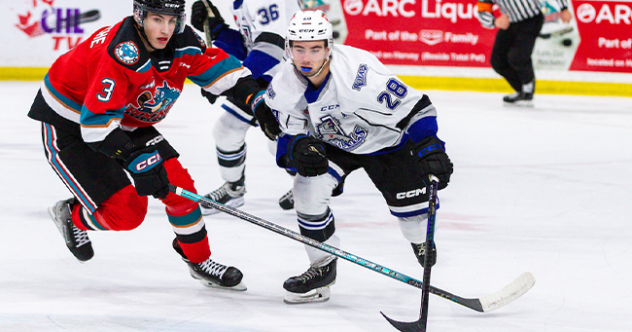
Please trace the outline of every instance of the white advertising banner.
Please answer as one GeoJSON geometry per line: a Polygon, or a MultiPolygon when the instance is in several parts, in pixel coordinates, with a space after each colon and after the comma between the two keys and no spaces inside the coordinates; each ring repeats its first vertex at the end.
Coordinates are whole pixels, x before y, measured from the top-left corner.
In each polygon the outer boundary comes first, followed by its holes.
{"type": "Polygon", "coordinates": [[[3,37],[8,39],[4,44],[10,46],[2,52],[0,67],[48,67],[60,55],[66,52],[85,39],[100,27],[114,24],[132,13],[132,1],[125,0],[90,1],[82,0],[0,0],[3,4],[3,9],[0,13],[0,25],[3,37]]]}
{"type": "MultiPolygon", "coordinates": [[[[2,45],[9,46],[0,54],[0,67],[49,67],[59,55],[63,54],[88,37],[100,27],[112,25],[133,14],[133,0],[0,0],[0,26],[2,45]]],[[[216,5],[229,25],[234,25],[230,11],[231,0],[212,0],[216,5]]],[[[190,15],[190,8],[194,1],[187,0],[187,14],[190,15]]]]}

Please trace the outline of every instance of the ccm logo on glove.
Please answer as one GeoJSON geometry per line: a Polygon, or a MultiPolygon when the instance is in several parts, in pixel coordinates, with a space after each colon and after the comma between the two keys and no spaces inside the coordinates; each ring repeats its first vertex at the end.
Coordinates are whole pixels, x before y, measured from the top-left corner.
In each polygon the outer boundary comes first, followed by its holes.
{"type": "Polygon", "coordinates": [[[439,144],[433,144],[426,147],[425,147],[419,151],[418,152],[418,157],[423,157],[428,153],[432,152],[438,149],[440,150],[438,151],[443,151],[443,147],[439,144]]]}
{"type": "Polygon", "coordinates": [[[144,153],[136,157],[130,164],[128,169],[132,172],[137,173],[142,173],[147,171],[151,169],[161,163],[162,159],[158,151],[156,150],[150,153],[144,153]]]}

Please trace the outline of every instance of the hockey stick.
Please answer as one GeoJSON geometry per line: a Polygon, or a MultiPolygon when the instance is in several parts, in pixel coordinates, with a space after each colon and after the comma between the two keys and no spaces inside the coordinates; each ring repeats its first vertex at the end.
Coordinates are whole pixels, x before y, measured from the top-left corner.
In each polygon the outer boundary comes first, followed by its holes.
{"type": "Polygon", "coordinates": [[[436,215],[436,211],[437,195],[439,179],[433,175],[430,175],[431,184],[429,187],[429,205],[428,214],[427,231],[425,247],[424,272],[422,290],[422,302],[420,312],[420,317],[417,321],[411,322],[402,322],[394,320],[388,317],[382,312],[381,313],[397,330],[404,332],[425,332],[427,324],[430,286],[430,279],[432,264],[430,264],[431,251],[434,246],[434,234],[436,215]]]}
{"type": "MultiPolygon", "coordinates": [[[[212,41],[213,43],[210,25],[209,21],[207,20],[204,25],[204,30],[208,47],[212,47],[212,41]]],[[[207,0],[202,0],[206,8],[208,15],[209,18],[214,18],[215,16],[210,6],[207,2],[207,0]]]]}
{"type": "Polygon", "coordinates": [[[538,37],[545,39],[550,39],[548,38],[554,37],[561,36],[571,32],[575,29],[571,26],[572,27],[567,27],[559,30],[548,33],[543,34],[539,34],[538,37]]]}
{"type": "MultiPolygon", "coordinates": [[[[422,282],[339,249],[309,238],[278,225],[240,210],[227,206],[183,189],[169,184],[170,191],[180,196],[234,216],[297,241],[332,254],[339,257],[417,288],[422,288],[422,282]]],[[[526,272],[499,291],[481,298],[464,298],[432,286],[429,288],[431,293],[466,307],[479,312],[488,312],[507,305],[527,292],[536,282],[531,272],[526,272]]]]}

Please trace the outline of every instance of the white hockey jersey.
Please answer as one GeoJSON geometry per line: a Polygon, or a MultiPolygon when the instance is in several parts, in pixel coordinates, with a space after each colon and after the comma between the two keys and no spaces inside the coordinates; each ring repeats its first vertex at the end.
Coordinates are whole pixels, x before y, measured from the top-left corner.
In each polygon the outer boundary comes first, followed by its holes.
{"type": "Polygon", "coordinates": [[[335,45],[331,57],[328,77],[321,87],[315,91],[306,78],[297,71],[290,61],[284,62],[280,71],[273,79],[267,90],[265,101],[276,115],[283,133],[289,135],[310,134],[340,149],[356,154],[370,154],[386,148],[398,146],[403,140],[409,125],[424,117],[436,116],[436,109],[430,104],[412,114],[413,108],[424,97],[422,93],[407,86],[375,57],[368,52],[345,45],[335,45]]]}
{"type": "MultiPolygon", "coordinates": [[[[267,54],[280,61],[282,61],[284,54],[283,46],[288,24],[295,13],[301,9],[298,0],[238,0],[233,3],[231,10],[238,28],[241,34],[248,53],[256,50],[267,54]]],[[[278,70],[279,66],[275,66],[267,72],[263,73],[272,77],[278,70]]]]}

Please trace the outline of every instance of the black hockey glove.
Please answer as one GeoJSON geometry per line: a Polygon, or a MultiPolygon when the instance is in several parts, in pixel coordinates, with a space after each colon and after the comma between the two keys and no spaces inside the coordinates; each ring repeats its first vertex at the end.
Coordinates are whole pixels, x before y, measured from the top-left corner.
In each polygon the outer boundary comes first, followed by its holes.
{"type": "Polygon", "coordinates": [[[328,161],[326,157],[325,147],[322,142],[312,137],[302,135],[296,137],[290,141],[288,150],[289,152],[289,165],[295,168],[300,175],[308,177],[313,177],[327,173],[328,169],[328,161]]]}
{"type": "Polygon", "coordinates": [[[429,175],[435,175],[439,180],[439,189],[446,188],[450,180],[450,176],[453,172],[453,165],[445,152],[444,143],[436,137],[432,136],[424,139],[420,142],[413,145],[412,152],[413,156],[417,158],[420,169],[421,176],[426,184],[430,186],[429,175]]]}
{"type": "Polygon", "coordinates": [[[220,31],[228,27],[221,15],[218,9],[208,0],[197,0],[192,6],[191,25],[195,27],[198,30],[204,32],[204,24],[208,21],[209,26],[212,39],[216,40],[218,35],[220,31]],[[209,17],[206,7],[202,1],[206,1],[211,9],[214,17],[209,17]]]}
{"type": "Polygon", "coordinates": [[[201,88],[200,91],[201,91],[201,95],[206,98],[209,102],[210,104],[214,104],[218,97],[218,96],[211,93],[201,88]]]}
{"type": "Polygon", "coordinates": [[[169,192],[168,186],[169,182],[166,171],[163,165],[163,161],[159,153],[155,147],[150,146],[132,151],[130,155],[124,160],[123,165],[129,172],[134,181],[137,193],[141,196],[147,196],[151,195],[156,198],[165,199],[169,192]]]}
{"type": "Polygon", "coordinates": [[[265,104],[266,103],[262,101],[255,107],[254,112],[255,116],[262,130],[268,139],[274,141],[281,132],[279,124],[276,118],[269,107],[265,104]]]}

